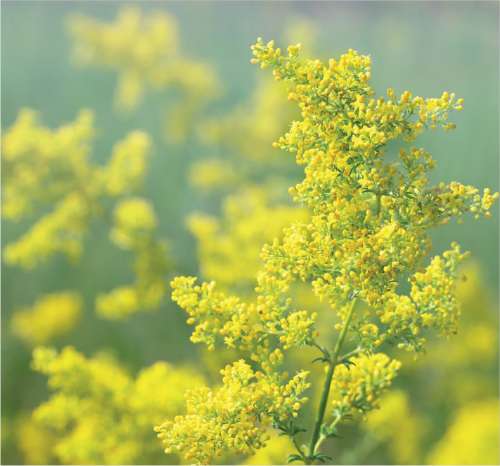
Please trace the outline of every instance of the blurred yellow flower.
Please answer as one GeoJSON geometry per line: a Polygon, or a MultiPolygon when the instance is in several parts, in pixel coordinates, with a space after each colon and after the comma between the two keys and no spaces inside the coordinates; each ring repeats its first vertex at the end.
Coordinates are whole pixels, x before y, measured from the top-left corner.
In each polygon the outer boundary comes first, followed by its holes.
{"type": "Polygon", "coordinates": [[[16,220],[38,212],[44,213],[19,239],[5,246],[4,255],[6,263],[32,269],[40,265],[53,255],[63,254],[73,262],[79,260],[83,252],[83,242],[93,220],[101,220],[106,216],[110,200],[115,203],[113,223],[110,234],[112,241],[120,248],[133,251],[135,258],[134,266],[135,282],[133,286],[119,288],[110,293],[98,296],[96,305],[98,313],[106,318],[119,319],[139,311],[158,309],[166,291],[165,274],[169,267],[166,243],[156,237],[157,219],[151,203],[133,195],[140,189],[145,177],[151,145],[150,137],[142,131],[133,131],[114,146],[110,159],[105,166],[94,165],[89,159],[90,145],[93,137],[92,114],[83,110],[75,122],[50,130],[40,125],[36,113],[30,110],[22,110],[14,124],[3,135],[2,159],[5,165],[3,216],[16,220]],[[53,207],[51,211],[45,213],[47,206],[53,207]]]}
{"type": "Polygon", "coordinates": [[[144,14],[137,8],[128,6],[121,9],[115,21],[108,23],[80,15],[72,16],[68,22],[68,28],[74,42],[74,55],[76,62],[82,65],[108,69],[118,73],[118,83],[115,94],[115,104],[120,111],[129,111],[137,107],[148,89],[162,90],[173,89],[180,90],[183,95],[179,103],[171,108],[167,117],[167,129],[172,138],[177,140],[185,138],[194,114],[219,92],[219,85],[217,77],[212,67],[199,61],[187,58],[180,52],[177,21],[174,17],[163,11],[144,14]]]}
{"type": "Polygon", "coordinates": [[[498,439],[500,434],[499,407],[498,399],[489,399],[464,405],[457,413],[455,418],[448,428],[442,439],[435,446],[428,458],[428,464],[448,465],[463,464],[471,465],[486,464],[497,465],[500,461],[500,448],[498,439]]]}
{"type": "Polygon", "coordinates": [[[414,464],[419,462],[421,451],[421,444],[425,430],[423,422],[411,408],[407,394],[401,390],[394,390],[386,394],[380,399],[380,408],[370,412],[367,417],[366,422],[362,426],[367,435],[373,436],[380,442],[384,442],[391,454],[391,458],[395,463],[402,464],[414,464]]]}
{"type": "Polygon", "coordinates": [[[74,292],[60,292],[42,296],[29,308],[14,312],[11,322],[11,326],[13,333],[30,345],[36,345],[45,344],[56,338],[64,335],[71,331],[77,324],[81,316],[82,301],[78,293],[74,292]]]}
{"type": "Polygon", "coordinates": [[[242,292],[250,291],[255,283],[255,277],[261,265],[260,250],[263,244],[271,241],[280,236],[284,227],[295,222],[308,218],[305,210],[283,204],[273,203],[269,195],[264,189],[256,188],[248,188],[226,198],[223,207],[222,219],[202,214],[196,214],[189,217],[188,226],[197,239],[202,273],[205,277],[216,281],[219,285],[242,292]]]}
{"type": "Polygon", "coordinates": [[[49,429],[41,425],[28,414],[24,414],[17,419],[15,425],[15,430],[17,445],[23,456],[24,464],[40,464],[40,465],[53,463],[55,458],[52,451],[55,442],[55,438],[49,429]]]}
{"type": "Polygon", "coordinates": [[[62,463],[77,464],[136,464],[140,462],[159,462],[162,451],[157,448],[153,427],[165,417],[177,414],[183,403],[183,392],[194,384],[203,384],[203,379],[192,369],[184,367],[175,368],[166,362],[158,362],[140,372],[136,378],[132,378],[115,360],[103,354],[88,359],[70,346],[59,352],[49,348],[39,347],[33,351],[33,369],[47,375],[49,388],[54,392],[48,400],[36,408],[34,415],[35,421],[52,429],[55,443],[53,452],[62,463]]]}
{"type": "Polygon", "coordinates": [[[125,318],[139,311],[148,311],[158,309],[166,293],[166,287],[165,276],[170,266],[167,256],[167,247],[165,243],[157,238],[156,230],[158,221],[152,205],[147,200],[140,198],[126,198],[116,205],[114,213],[114,222],[110,235],[113,242],[123,249],[132,251],[135,257],[133,268],[136,281],[132,285],[118,287],[106,293],[100,293],[96,299],[96,312],[103,317],[116,320],[125,318]]]}

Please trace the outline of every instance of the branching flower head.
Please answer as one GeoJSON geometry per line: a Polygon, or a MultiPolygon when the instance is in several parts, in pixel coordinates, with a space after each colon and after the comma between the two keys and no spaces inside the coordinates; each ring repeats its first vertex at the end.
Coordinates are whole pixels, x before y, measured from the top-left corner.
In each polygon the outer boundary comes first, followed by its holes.
{"type": "Polygon", "coordinates": [[[96,302],[96,309],[99,314],[109,319],[121,319],[140,310],[156,310],[160,305],[166,291],[165,276],[170,266],[167,256],[167,248],[165,243],[157,238],[156,232],[158,221],[152,205],[145,198],[126,198],[116,205],[114,212],[114,224],[110,234],[112,241],[122,249],[131,250],[135,256],[134,269],[135,283],[131,285],[118,287],[107,293],[98,295],[96,302]]]}
{"type": "Polygon", "coordinates": [[[4,256],[7,263],[29,269],[37,267],[54,255],[62,254],[75,263],[83,254],[83,244],[93,222],[106,216],[109,205],[114,203],[114,220],[110,234],[113,242],[120,248],[133,251],[135,258],[134,269],[135,281],[133,285],[117,288],[105,295],[101,293],[96,302],[97,313],[106,318],[119,319],[142,310],[157,310],[166,293],[165,275],[170,266],[165,242],[157,238],[157,221],[153,206],[146,200],[133,195],[141,188],[145,178],[152,144],[149,136],[141,131],[133,131],[115,145],[108,163],[100,166],[92,163],[89,154],[94,132],[91,113],[83,110],[75,121],[51,131],[41,125],[35,112],[23,109],[14,124],[3,134],[2,157],[5,167],[3,215],[14,221],[42,212],[42,216],[19,238],[5,247],[4,256]],[[47,213],[42,210],[49,206],[53,209],[47,213]]]}
{"type": "Polygon", "coordinates": [[[221,455],[226,451],[242,454],[251,454],[264,445],[268,437],[267,431],[273,422],[279,422],[295,416],[305,399],[301,394],[309,386],[305,381],[305,373],[300,373],[288,381],[283,381],[252,370],[248,364],[240,360],[222,370],[222,386],[212,390],[207,388],[195,389],[187,394],[187,414],[166,422],[156,429],[166,448],[166,452],[177,451],[183,454],[187,459],[202,463],[209,463],[213,458],[221,455]]]}
{"type": "Polygon", "coordinates": [[[32,367],[37,371],[47,375],[49,387],[54,394],[34,411],[34,420],[51,430],[55,444],[54,452],[59,460],[64,463],[132,464],[138,461],[158,462],[159,458],[152,429],[165,416],[173,416],[179,412],[183,403],[183,392],[194,383],[202,385],[203,379],[190,368],[175,368],[165,362],[158,362],[143,370],[134,378],[109,356],[103,354],[88,358],[69,346],[58,352],[51,348],[39,347],[34,350],[32,367]]]}
{"type": "Polygon", "coordinates": [[[183,95],[181,101],[170,110],[169,115],[175,115],[175,119],[169,118],[168,132],[172,138],[181,139],[185,137],[193,115],[210,99],[218,93],[219,84],[214,70],[207,64],[186,57],[180,52],[178,27],[175,18],[165,12],[157,11],[151,14],[142,14],[139,9],[131,7],[121,9],[115,21],[109,23],[100,21],[80,15],[71,17],[68,23],[70,33],[74,41],[74,56],[77,62],[83,65],[109,69],[118,73],[118,83],[115,95],[115,102],[118,109],[128,111],[137,107],[148,89],[164,90],[169,89],[180,89],[183,95]]]}
{"type": "Polygon", "coordinates": [[[384,390],[390,386],[402,363],[396,360],[392,360],[386,355],[382,353],[378,353],[373,355],[362,355],[349,360],[349,368],[342,364],[336,367],[333,378],[332,391],[332,404],[335,417],[341,417],[354,414],[357,412],[365,413],[377,406],[377,402],[384,390]]]}
{"type": "Polygon", "coordinates": [[[486,216],[497,195],[455,182],[430,186],[428,173],[436,163],[424,149],[406,146],[428,128],[454,129],[448,114],[462,109],[463,101],[445,91],[439,98],[422,99],[406,91],[399,95],[389,88],[386,97],[376,98],[370,83],[371,59],[352,50],[325,63],[300,57],[300,46],[290,46],[285,54],[271,42],[266,44],[260,38],[253,47],[254,63],[273,70],[274,77],[288,85],[290,99],[298,104],[302,118],[292,123],[288,132],[276,142],[276,146],[295,154],[297,164],[304,166],[304,179],[289,190],[294,200],[311,214],[288,225],[281,235],[262,249],[263,264],[256,277],[255,297],[245,299],[218,291],[214,282],[197,284],[194,277],[178,277],[172,282],[173,298],[189,315],[188,323],[196,326],[191,340],[213,347],[219,343],[241,350],[258,369],[254,370],[244,361],[231,366],[245,383],[237,382],[225,372],[222,388],[189,396],[188,415],[165,423],[158,430],[167,448],[186,452],[189,459],[205,463],[227,451],[247,452],[265,444],[261,428],[264,417],[257,414],[260,401],[266,400],[266,413],[274,413],[275,403],[265,397],[257,401],[263,381],[283,379],[282,364],[288,349],[309,345],[322,351],[319,360],[327,364],[326,379],[309,446],[299,446],[294,439],[302,430],[295,425],[296,411],[281,413],[273,425],[293,439],[298,452],[289,459],[313,462],[329,459],[319,451],[322,443],[337,432],[337,425],[356,412],[366,413],[377,406],[377,400],[395,378],[401,363],[376,350],[388,342],[412,351],[422,351],[427,329],[444,335],[455,334],[458,314],[454,293],[457,266],[464,256],[457,245],[425,265],[431,246],[429,230],[468,213],[486,216]],[[335,312],[339,336],[332,350],[325,348],[315,332],[316,311],[295,308],[289,293],[294,282],[305,282],[335,312]],[[386,157],[390,141],[399,141],[401,149],[395,163],[386,157]],[[235,386],[248,411],[236,409],[230,386],[235,386]],[[228,408],[231,419],[243,428],[226,431],[228,408]],[[345,343],[355,348],[344,357],[339,353],[345,343]],[[402,294],[400,285],[408,277],[410,293],[402,294]],[[254,385],[247,395],[244,387],[254,385]]]}

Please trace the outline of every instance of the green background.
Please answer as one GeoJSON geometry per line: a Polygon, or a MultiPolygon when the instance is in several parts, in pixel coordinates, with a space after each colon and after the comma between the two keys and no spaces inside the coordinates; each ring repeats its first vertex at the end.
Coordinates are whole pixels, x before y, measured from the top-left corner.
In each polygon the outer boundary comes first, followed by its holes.
{"type": "MultiPolygon", "coordinates": [[[[446,89],[465,99],[464,111],[453,116],[458,128],[450,133],[437,132],[426,135],[418,142],[434,155],[438,163],[434,175],[436,180],[457,181],[498,190],[499,158],[498,117],[499,58],[498,51],[498,2],[180,2],[138,2],[144,11],[166,9],[178,19],[183,52],[214,65],[223,83],[223,96],[208,109],[210,114],[224,113],[252,93],[257,70],[250,63],[249,45],[259,36],[268,39],[281,37],[290,20],[299,17],[313,21],[317,31],[317,50],[322,57],[335,56],[350,48],[372,55],[374,88],[382,94],[390,86],[398,92],[408,89],[415,95],[438,96],[446,89]]],[[[71,43],[65,29],[65,20],[70,13],[81,13],[112,21],[121,6],[132,2],[2,2],[2,129],[10,127],[21,107],[30,107],[40,112],[44,123],[53,127],[72,120],[81,108],[94,109],[98,131],[92,156],[97,163],[107,161],[113,144],[132,129],[145,129],[156,143],[145,190],[159,214],[162,235],[168,238],[179,273],[197,273],[195,242],[185,228],[185,216],[196,209],[215,210],[216,205],[194,193],[186,180],[190,163],[208,154],[194,142],[182,145],[165,144],[162,130],[162,115],[172,96],[150,94],[129,118],[113,112],[113,95],[117,75],[94,69],[80,69],[70,62],[71,43]]],[[[161,358],[174,362],[196,359],[196,348],[189,343],[189,331],[184,323],[184,315],[168,301],[158,313],[137,315],[124,323],[111,323],[98,319],[93,312],[93,301],[96,294],[131,279],[127,255],[111,247],[104,227],[96,225],[87,239],[83,260],[74,268],[58,257],[32,273],[2,266],[2,418],[8,420],[21,411],[29,410],[46,397],[45,379],[29,370],[30,352],[9,333],[9,322],[12,311],[32,303],[42,293],[75,288],[83,291],[86,302],[85,317],[78,328],[59,344],[72,344],[88,355],[102,348],[111,349],[133,371],[161,358]]],[[[449,225],[434,234],[436,252],[446,248],[452,240],[457,240],[481,262],[491,289],[498,293],[498,215],[495,211],[492,220],[449,225]]],[[[30,223],[2,223],[3,245],[15,239],[30,223]]],[[[20,462],[19,454],[13,448],[2,451],[2,463],[20,462]]]]}

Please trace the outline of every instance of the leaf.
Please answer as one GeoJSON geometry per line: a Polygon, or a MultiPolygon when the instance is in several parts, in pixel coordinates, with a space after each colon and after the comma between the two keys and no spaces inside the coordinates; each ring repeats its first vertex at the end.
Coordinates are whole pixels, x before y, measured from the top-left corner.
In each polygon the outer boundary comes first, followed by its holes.
{"type": "Polygon", "coordinates": [[[333,459],[333,458],[325,454],[321,453],[314,455],[313,459],[314,459],[321,462],[321,463],[325,463],[327,461],[332,461],[333,459]]]}
{"type": "Polygon", "coordinates": [[[350,360],[348,359],[344,360],[343,359],[342,363],[345,367],[349,369],[350,366],[355,366],[356,364],[350,360]]]}
{"type": "Polygon", "coordinates": [[[338,432],[336,426],[331,427],[327,425],[323,425],[321,429],[321,435],[327,438],[336,437],[340,437],[338,434],[338,432]]]}
{"type": "Polygon", "coordinates": [[[325,357],[318,357],[312,360],[313,363],[318,362],[322,362],[327,363],[331,362],[325,357]]]}

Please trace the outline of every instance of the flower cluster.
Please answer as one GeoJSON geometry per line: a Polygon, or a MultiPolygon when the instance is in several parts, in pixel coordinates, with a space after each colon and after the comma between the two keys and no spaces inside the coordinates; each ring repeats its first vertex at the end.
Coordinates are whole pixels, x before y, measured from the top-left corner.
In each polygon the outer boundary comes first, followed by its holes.
{"type": "Polygon", "coordinates": [[[390,359],[385,353],[378,353],[373,355],[362,355],[349,360],[350,366],[340,365],[336,367],[334,372],[331,392],[333,410],[335,418],[348,416],[356,413],[356,411],[363,413],[367,412],[378,406],[378,399],[385,389],[390,386],[401,365],[399,361],[390,359]]]}
{"type": "Polygon", "coordinates": [[[407,394],[401,390],[393,390],[381,398],[380,403],[380,408],[369,413],[363,427],[369,438],[373,439],[376,445],[384,441],[391,452],[391,457],[401,464],[407,464],[415,462],[415,459],[419,457],[419,451],[421,446],[423,426],[421,418],[411,408],[407,394]]]}
{"type": "MultiPolygon", "coordinates": [[[[262,249],[262,265],[256,276],[255,296],[238,297],[218,291],[214,282],[197,284],[194,277],[177,277],[172,283],[174,301],[189,314],[188,323],[195,325],[192,341],[205,343],[212,349],[219,342],[242,351],[257,367],[256,371],[242,361],[233,366],[248,374],[247,381],[261,372],[265,379],[283,377],[280,367],[288,349],[309,345],[320,350],[320,360],[326,364],[326,378],[309,446],[298,446],[295,438],[302,430],[294,426],[295,411],[274,424],[293,440],[298,453],[288,459],[307,463],[329,459],[320,450],[321,443],[336,434],[337,425],[356,412],[366,413],[377,406],[377,399],[391,383],[401,364],[376,350],[383,344],[394,344],[412,351],[421,351],[426,338],[421,334],[428,329],[436,329],[438,334],[449,335],[455,333],[458,314],[454,292],[457,265],[465,256],[456,245],[424,266],[431,247],[429,229],[469,213],[488,216],[488,210],[499,195],[485,190],[482,196],[477,189],[457,183],[429,185],[429,173],[435,163],[430,154],[419,148],[405,147],[427,128],[453,129],[454,125],[448,121],[450,111],[462,109],[462,100],[446,92],[437,98],[414,97],[407,90],[398,96],[389,88],[386,97],[376,98],[370,83],[371,59],[352,50],[325,63],[300,57],[300,46],[290,46],[286,55],[271,42],[265,44],[260,38],[253,47],[253,61],[263,68],[272,67],[275,79],[286,82],[290,99],[298,104],[301,117],[275,145],[296,155],[297,164],[304,166],[304,179],[289,190],[294,200],[309,211],[305,218],[295,220],[262,249]],[[315,330],[316,310],[296,309],[289,294],[295,282],[305,283],[333,310],[332,321],[340,332],[332,351],[323,345],[315,330]],[[402,146],[395,162],[387,156],[394,140],[402,146]],[[345,343],[354,349],[342,357],[341,350],[345,343]],[[410,287],[408,294],[401,293],[405,277],[410,287]]],[[[205,404],[215,396],[217,403],[208,402],[209,413],[202,423],[197,415],[204,409],[199,403],[188,404],[188,415],[162,424],[161,436],[167,448],[181,450],[191,459],[204,463],[228,450],[244,452],[263,446],[262,416],[252,411],[259,403],[253,397],[246,403],[250,418],[234,412],[234,399],[225,399],[227,376],[221,392],[203,391],[200,396],[205,404]],[[243,423],[244,428],[221,432],[222,425],[229,429],[227,409],[231,420],[243,423]]],[[[197,227],[209,235],[218,229],[217,221],[206,220],[197,227]]],[[[238,383],[239,400],[248,397],[238,383]]],[[[255,386],[251,396],[261,393],[255,386]]]]}
{"type": "Polygon", "coordinates": [[[53,463],[55,459],[52,453],[52,450],[55,439],[51,432],[45,428],[29,414],[23,412],[16,420],[14,425],[17,443],[18,448],[22,454],[26,464],[49,464],[53,463]]]}
{"type": "Polygon", "coordinates": [[[169,118],[169,132],[172,137],[183,138],[195,113],[212,97],[217,94],[219,85],[213,69],[206,64],[184,57],[179,48],[179,39],[176,19],[164,12],[155,12],[144,16],[138,8],[129,7],[121,9],[115,22],[108,23],[82,16],[72,17],[69,22],[69,30],[74,40],[74,53],[76,61],[83,65],[110,69],[118,73],[118,82],[115,98],[116,105],[121,110],[132,110],[139,104],[148,88],[159,90],[178,89],[183,93],[182,103],[170,109],[170,114],[176,118],[169,118]]]}
{"type": "Polygon", "coordinates": [[[39,207],[53,202],[61,198],[76,185],[84,185],[86,175],[89,144],[94,132],[92,124],[93,118],[89,111],[82,111],[74,122],[65,125],[53,131],[40,125],[37,114],[31,109],[21,109],[14,125],[5,132],[2,138],[2,169],[3,198],[2,213],[4,217],[13,220],[19,220],[31,214],[39,207]]]}
{"type": "MultiPolygon", "coordinates": [[[[300,279],[310,280],[318,296],[334,305],[355,294],[380,314],[394,299],[399,279],[404,272],[415,271],[420,267],[430,247],[429,227],[448,222],[452,217],[475,211],[478,203],[491,205],[491,200],[498,197],[487,190],[481,199],[476,189],[456,189],[458,183],[428,187],[427,171],[435,164],[424,150],[400,151],[401,163],[384,161],[387,142],[400,138],[410,142],[427,127],[446,126],[449,111],[461,109],[462,102],[446,92],[438,99],[412,98],[408,91],[397,97],[390,88],[387,99],[373,97],[374,92],[369,85],[370,59],[351,50],[339,59],[324,64],[316,60],[300,60],[298,47],[291,46],[286,57],[270,43],[259,41],[254,47],[254,61],[264,67],[273,66],[275,78],[291,82],[290,98],[298,102],[304,119],[293,124],[289,132],[278,141],[277,146],[295,153],[298,163],[306,166],[304,180],[290,190],[295,200],[308,206],[313,214],[311,222],[293,226],[286,231],[283,241],[264,248],[264,256],[274,269],[287,269],[300,279]]],[[[462,256],[455,250],[450,264],[443,269],[449,271],[462,256]]],[[[420,275],[411,280],[416,292],[420,275]]],[[[448,262],[436,258],[433,264],[448,262]]],[[[449,283],[443,293],[448,297],[449,283]]],[[[432,266],[429,274],[436,272],[432,266]]]]}
{"type": "Polygon", "coordinates": [[[7,263],[29,269],[35,268],[53,255],[62,254],[76,262],[83,253],[83,242],[93,221],[106,218],[108,207],[114,203],[117,223],[112,232],[113,241],[120,247],[133,250],[136,257],[135,268],[137,286],[126,290],[118,289],[111,299],[98,299],[97,307],[102,315],[116,318],[144,309],[156,309],[165,293],[164,277],[168,267],[165,243],[155,238],[156,220],[150,204],[133,196],[142,186],[146,173],[151,143],[149,136],[142,131],[133,131],[115,145],[108,163],[103,166],[93,164],[89,156],[94,132],[91,112],[82,111],[75,121],[52,130],[41,125],[35,112],[23,109],[14,124],[3,135],[2,153],[4,184],[3,216],[12,220],[30,219],[37,214],[43,214],[20,238],[5,247],[4,258],[7,263]],[[135,237],[128,245],[120,236],[131,235],[135,237]],[[144,209],[151,218],[144,218],[144,209]],[[52,210],[45,213],[51,205],[52,210]]]}
{"type": "Polygon", "coordinates": [[[299,373],[288,381],[275,377],[267,376],[261,372],[256,372],[244,361],[240,360],[222,370],[223,382],[222,386],[213,390],[206,388],[192,390],[187,395],[187,414],[166,422],[156,429],[166,448],[165,452],[178,451],[187,459],[208,465],[214,457],[221,456],[226,450],[236,454],[251,454],[264,445],[268,437],[267,430],[271,424],[295,417],[305,399],[301,394],[309,386],[305,381],[306,373],[299,373]]]}
{"type": "MultiPolygon", "coordinates": [[[[122,164],[116,163],[115,159],[123,159],[123,150],[129,151],[126,157],[130,161],[144,158],[148,143],[146,134],[133,134],[120,144],[120,149],[114,151],[110,166],[104,169],[92,165],[89,159],[90,145],[93,137],[92,114],[87,111],[81,112],[76,121],[53,130],[41,126],[36,113],[30,110],[22,110],[13,126],[6,131],[3,137],[2,156],[5,165],[4,176],[4,206],[3,215],[7,218],[17,220],[28,217],[55,203],[55,208],[35,223],[33,227],[16,242],[7,246],[5,252],[5,261],[30,269],[59,251],[76,260],[81,253],[81,243],[91,217],[99,213],[98,199],[110,190],[114,195],[123,194],[116,190],[116,177],[123,173],[122,164]],[[136,144],[139,138],[142,144],[136,144]],[[112,181],[108,189],[108,180],[112,181]]],[[[136,170],[136,178],[143,177],[136,170]]]]}
{"type": "Polygon", "coordinates": [[[35,222],[29,230],[14,242],[7,245],[4,251],[5,260],[7,264],[16,265],[26,269],[32,269],[45,262],[52,256],[58,254],[63,254],[72,262],[78,261],[82,253],[82,243],[85,236],[90,218],[90,207],[85,199],[76,192],[71,192],[56,204],[53,210],[35,222]]]}
{"type": "Polygon", "coordinates": [[[61,462],[75,464],[133,464],[139,461],[153,462],[158,461],[157,448],[152,426],[160,422],[163,417],[178,414],[183,402],[183,392],[194,383],[200,384],[204,381],[192,369],[179,367],[175,368],[165,362],[158,362],[142,370],[134,379],[109,356],[103,355],[87,358],[70,346],[60,352],[44,347],[37,347],[33,354],[33,368],[48,376],[49,388],[55,392],[49,400],[41,404],[34,412],[36,422],[51,429],[55,438],[54,452],[61,462]]]}
{"type": "Polygon", "coordinates": [[[251,288],[254,284],[256,275],[260,267],[261,263],[259,252],[261,246],[279,236],[285,226],[296,221],[304,220],[307,215],[305,210],[272,201],[269,194],[265,189],[253,188],[248,188],[224,199],[222,218],[218,218],[204,214],[194,214],[187,220],[190,229],[198,241],[199,257],[201,265],[201,271],[205,277],[215,280],[220,286],[231,287],[240,291],[251,288]]]}
{"type": "Polygon", "coordinates": [[[460,252],[458,245],[454,244],[451,250],[444,252],[442,256],[436,256],[426,268],[410,277],[409,282],[411,287],[409,296],[395,294],[387,299],[385,307],[378,315],[379,319],[378,326],[374,326],[374,342],[377,346],[385,339],[391,340],[396,335],[399,347],[414,350],[422,349],[427,339],[421,335],[423,330],[433,328],[443,335],[454,335],[457,331],[459,309],[455,293],[455,288],[458,276],[457,266],[467,255],[460,252]]]}
{"type": "Polygon", "coordinates": [[[110,161],[103,171],[104,184],[107,194],[114,197],[127,194],[133,193],[142,186],[147,169],[147,165],[149,154],[151,147],[151,142],[146,133],[139,131],[134,131],[128,135],[126,139],[116,144],[113,149],[110,161]]]}
{"type": "Polygon", "coordinates": [[[215,288],[215,282],[196,284],[196,277],[177,277],[171,282],[173,300],[189,314],[188,323],[196,327],[190,339],[196,343],[201,342],[206,343],[209,349],[214,349],[217,342],[223,342],[228,348],[236,347],[240,350],[248,352],[252,360],[261,362],[264,369],[277,366],[282,361],[274,356],[282,351],[276,346],[283,345],[287,348],[299,346],[311,341],[316,315],[292,308],[290,299],[283,301],[283,295],[286,289],[286,284],[272,281],[263,281],[259,284],[262,292],[256,303],[247,303],[237,296],[226,295],[215,288]]]}
{"type": "Polygon", "coordinates": [[[429,458],[429,463],[438,464],[477,464],[481,463],[490,464],[496,464],[500,458],[500,453],[498,444],[499,428],[498,417],[499,403],[497,397],[478,401],[462,408],[457,414],[452,425],[440,442],[436,445],[429,458]]]}
{"type": "Polygon", "coordinates": [[[30,307],[26,309],[16,311],[13,315],[11,322],[12,332],[28,344],[33,345],[45,344],[57,337],[66,334],[76,326],[80,318],[82,303],[80,296],[76,293],[72,292],[61,292],[42,296],[30,307]]]}
{"type": "Polygon", "coordinates": [[[135,256],[134,271],[136,279],[134,285],[118,287],[106,294],[102,294],[97,297],[96,304],[97,313],[111,319],[120,319],[140,310],[153,310],[158,308],[166,292],[165,277],[169,267],[166,244],[155,237],[155,231],[157,227],[157,219],[151,204],[142,198],[127,198],[117,205],[114,212],[114,225],[110,234],[112,241],[123,249],[132,251],[135,256]]]}

